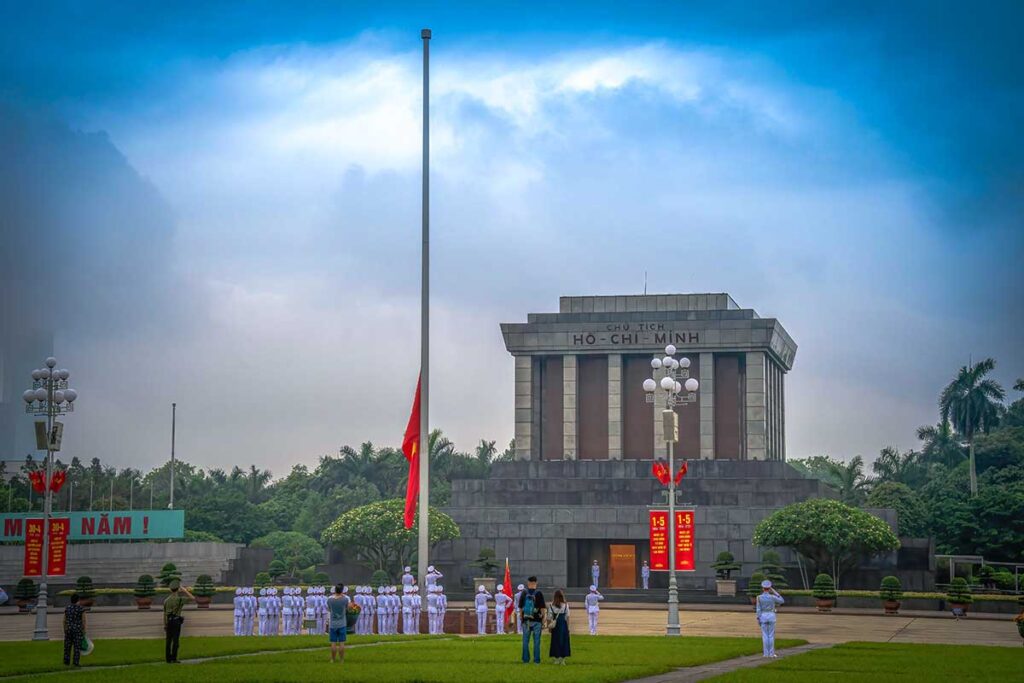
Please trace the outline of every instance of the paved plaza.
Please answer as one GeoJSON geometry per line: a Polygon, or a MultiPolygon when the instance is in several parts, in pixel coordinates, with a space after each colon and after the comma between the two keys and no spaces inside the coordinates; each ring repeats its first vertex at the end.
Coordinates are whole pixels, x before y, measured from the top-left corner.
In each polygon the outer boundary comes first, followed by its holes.
{"type": "MultiPolygon", "coordinates": [[[[1010,615],[975,617],[956,622],[951,616],[921,613],[891,616],[865,611],[849,610],[843,613],[819,614],[813,611],[793,608],[780,614],[778,632],[779,638],[800,638],[812,643],[840,643],[852,641],[1020,646],[1020,638],[1010,615]]],[[[147,611],[113,608],[97,608],[89,614],[89,633],[96,638],[157,638],[163,636],[161,614],[158,609],[147,611]]],[[[702,609],[682,609],[681,623],[684,635],[731,637],[760,635],[752,613],[709,609],[702,605],[702,609]]],[[[647,605],[607,607],[601,611],[600,633],[608,635],[658,635],[664,632],[665,612],[647,605]]],[[[188,609],[184,634],[191,636],[212,635],[232,635],[232,610],[219,608],[207,610],[188,609]]],[[[0,615],[0,640],[24,640],[30,637],[34,622],[34,615],[6,613],[0,615]]],[[[52,637],[59,638],[61,623],[59,614],[52,612],[48,618],[52,637]]],[[[574,619],[572,632],[586,632],[586,619],[574,619]]],[[[583,614],[581,606],[576,613],[583,614]]]]}

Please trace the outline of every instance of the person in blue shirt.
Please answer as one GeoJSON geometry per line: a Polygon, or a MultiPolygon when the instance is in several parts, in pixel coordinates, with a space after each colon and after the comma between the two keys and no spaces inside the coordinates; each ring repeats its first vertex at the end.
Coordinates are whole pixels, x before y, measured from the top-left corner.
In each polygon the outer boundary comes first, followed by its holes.
{"type": "Polygon", "coordinates": [[[757,619],[762,631],[763,651],[763,657],[776,658],[774,643],[776,620],[776,611],[778,606],[784,604],[784,599],[773,589],[771,581],[766,580],[761,583],[762,593],[756,598],[756,611],[757,619]]]}

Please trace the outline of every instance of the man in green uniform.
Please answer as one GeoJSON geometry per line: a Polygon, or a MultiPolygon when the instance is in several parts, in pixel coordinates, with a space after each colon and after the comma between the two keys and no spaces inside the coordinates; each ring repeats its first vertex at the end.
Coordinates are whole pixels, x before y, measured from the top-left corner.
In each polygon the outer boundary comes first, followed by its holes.
{"type": "Polygon", "coordinates": [[[165,634],[165,657],[167,663],[178,663],[177,657],[182,624],[184,620],[182,613],[183,608],[188,601],[196,599],[191,593],[180,585],[180,581],[176,579],[170,582],[169,587],[171,593],[164,603],[163,611],[165,634]]]}

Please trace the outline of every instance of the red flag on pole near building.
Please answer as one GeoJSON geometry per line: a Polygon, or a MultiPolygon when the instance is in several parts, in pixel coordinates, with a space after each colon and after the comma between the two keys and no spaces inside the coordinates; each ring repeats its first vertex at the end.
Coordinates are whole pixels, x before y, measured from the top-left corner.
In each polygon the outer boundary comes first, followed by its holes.
{"type": "Polygon", "coordinates": [[[420,380],[418,380],[411,413],[404,436],[402,446],[402,451],[409,463],[409,470],[404,512],[404,525],[406,529],[411,529],[414,523],[419,492],[419,464],[420,460],[419,447],[420,423],[420,380]]]}
{"type": "Polygon", "coordinates": [[[675,476],[675,481],[676,485],[679,485],[684,477],[687,475],[688,467],[686,461],[684,460],[681,467],[678,471],[675,476]]]}
{"type": "MultiPolygon", "coordinates": [[[[514,597],[511,580],[509,560],[506,556],[506,561],[505,572],[503,582],[503,590],[507,596],[511,598],[514,597]]],[[[515,606],[511,609],[506,609],[505,616],[505,620],[506,626],[510,623],[512,616],[515,611],[515,606]]]]}

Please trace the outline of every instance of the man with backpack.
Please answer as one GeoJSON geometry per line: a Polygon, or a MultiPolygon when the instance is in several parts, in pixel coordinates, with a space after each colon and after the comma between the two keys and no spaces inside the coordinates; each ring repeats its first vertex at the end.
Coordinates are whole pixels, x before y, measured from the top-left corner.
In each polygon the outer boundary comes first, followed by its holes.
{"type": "Polygon", "coordinates": [[[526,591],[522,592],[519,598],[517,606],[523,626],[522,631],[522,663],[530,663],[530,650],[529,646],[531,635],[533,640],[533,662],[540,664],[540,652],[541,632],[543,628],[546,611],[546,605],[543,594],[537,588],[537,576],[532,576],[528,578],[526,591]]]}

